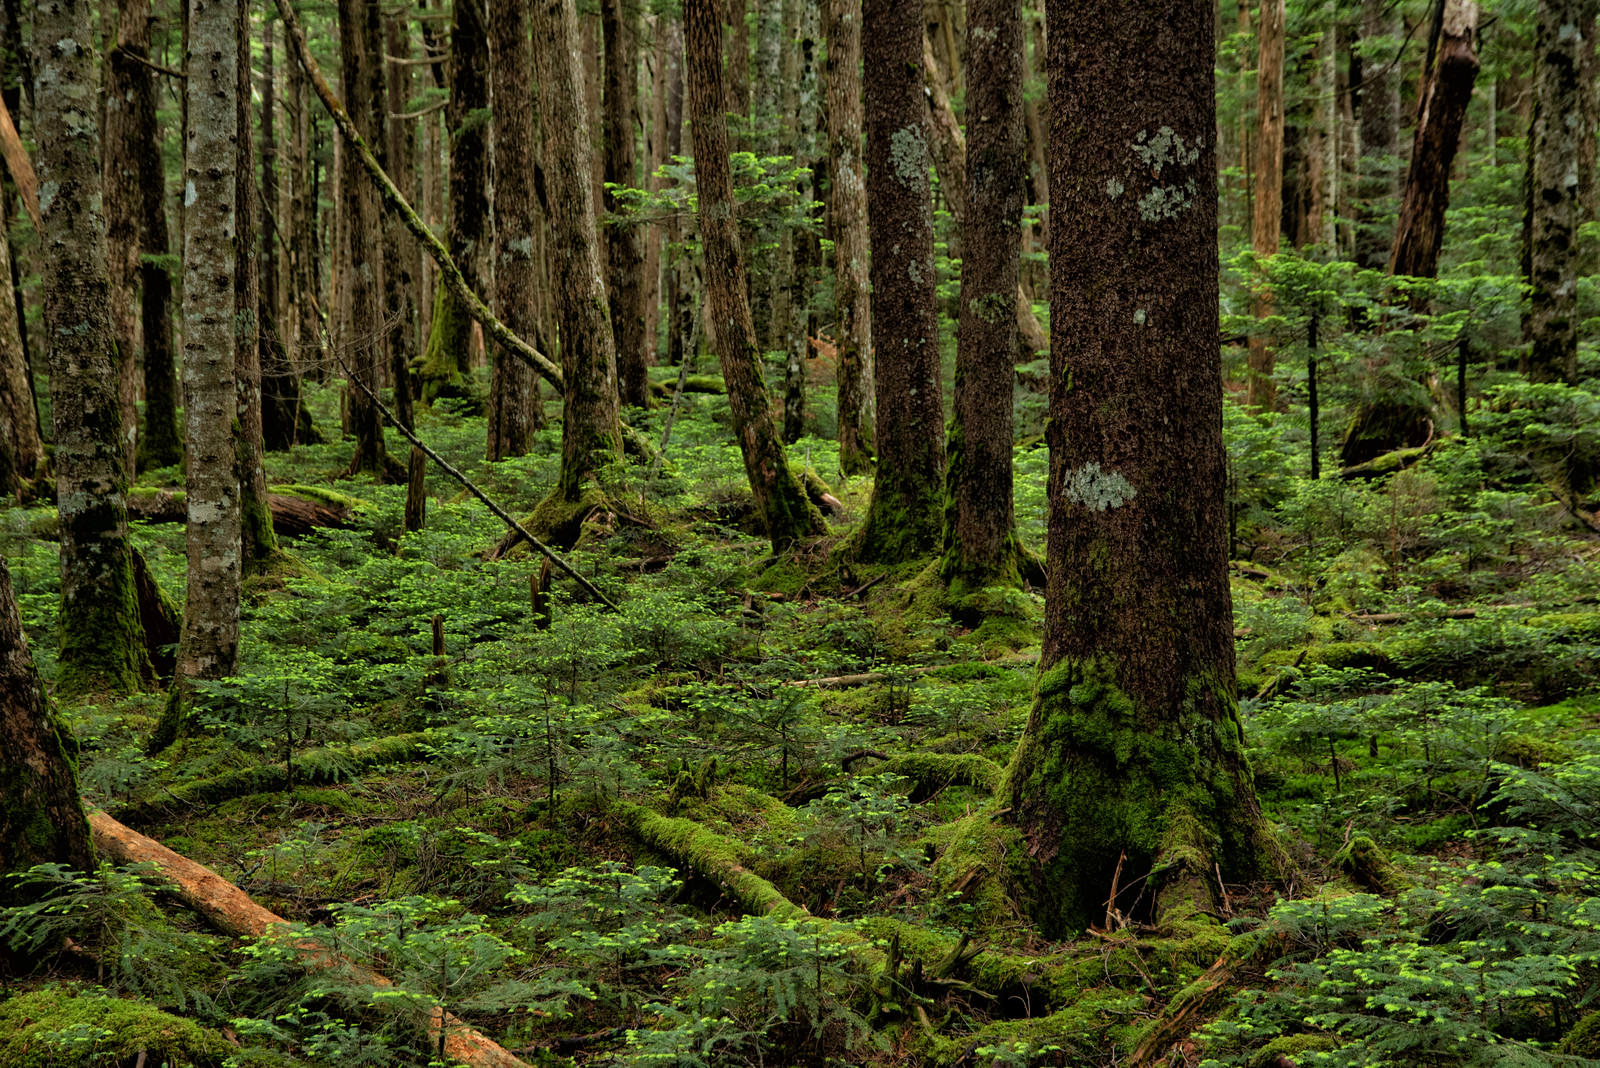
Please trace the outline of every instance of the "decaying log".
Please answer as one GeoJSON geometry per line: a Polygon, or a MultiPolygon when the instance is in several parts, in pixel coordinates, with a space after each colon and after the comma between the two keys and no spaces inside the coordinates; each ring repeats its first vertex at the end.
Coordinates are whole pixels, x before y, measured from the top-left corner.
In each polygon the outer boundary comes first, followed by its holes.
{"type": "MultiPolygon", "coordinates": [[[[275,532],[281,537],[296,537],[310,533],[314,528],[341,526],[350,519],[349,507],[293,494],[273,492],[267,495],[275,532]]],[[[162,491],[155,493],[129,493],[127,500],[130,518],[154,523],[183,522],[187,521],[186,498],[182,491],[162,491]]]]}
{"type": "MultiPolygon", "coordinates": [[[[125,826],[101,810],[86,805],[95,847],[101,855],[119,864],[150,864],[171,882],[174,895],[220,931],[239,937],[261,937],[277,926],[286,927],[290,922],[254,902],[247,894],[212,871],[125,826]]],[[[437,1042],[441,1028],[443,1053],[451,1060],[477,1068],[528,1068],[526,1063],[451,1014],[436,1010],[431,1029],[437,1042]]],[[[364,981],[380,986],[393,986],[390,980],[348,961],[328,959],[325,948],[308,943],[302,947],[309,962],[325,966],[338,965],[354,969],[364,981]]]]}

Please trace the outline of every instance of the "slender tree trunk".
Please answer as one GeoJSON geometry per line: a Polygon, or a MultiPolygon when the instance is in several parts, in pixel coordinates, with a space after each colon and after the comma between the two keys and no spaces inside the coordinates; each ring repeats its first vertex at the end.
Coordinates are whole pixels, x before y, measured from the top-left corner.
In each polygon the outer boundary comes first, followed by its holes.
{"type": "Polygon", "coordinates": [[[1044,644],[1034,706],[1002,790],[1010,822],[1024,837],[1010,852],[1030,916],[1051,937],[1117,916],[1173,918],[1206,908],[1217,878],[1251,877],[1261,869],[1261,825],[1238,718],[1227,566],[1218,319],[1213,12],[1207,0],[1049,2],[1053,228],[1049,563],[1044,644]]]}
{"type": "MultiPolygon", "coordinates": [[[[814,271],[820,259],[820,246],[815,231],[798,229],[792,236],[787,321],[783,435],[786,442],[794,442],[803,434],[806,397],[806,359],[810,336],[815,333],[812,297],[816,281],[814,271]]],[[[818,61],[821,42],[820,13],[813,0],[801,0],[798,13],[797,56],[793,151],[794,165],[801,172],[798,194],[803,203],[816,199],[818,104],[818,61]]],[[[813,226],[820,226],[821,219],[813,219],[813,226]]]]}
{"type": "Polygon", "coordinates": [[[556,250],[555,294],[565,390],[561,473],[551,502],[580,503],[593,482],[608,490],[620,486],[622,461],[615,347],[601,271],[591,186],[592,152],[584,88],[576,57],[578,22],[573,0],[534,0],[534,76],[539,87],[545,155],[546,201],[556,250]]]}
{"type": "Polygon", "coordinates": [[[825,0],[827,53],[825,65],[831,189],[829,209],[835,264],[838,435],[841,473],[848,476],[866,473],[872,464],[870,440],[875,419],[872,326],[870,302],[868,225],[862,153],[863,110],[861,88],[861,0],[825,0]]]}
{"type": "Polygon", "coordinates": [[[267,449],[286,450],[295,442],[300,407],[298,382],[283,342],[283,325],[277,313],[280,306],[280,265],[276,214],[279,201],[276,112],[275,23],[270,17],[262,22],[262,102],[260,132],[261,187],[263,203],[273,210],[262,213],[259,267],[260,301],[260,357],[263,401],[262,414],[263,443],[267,449]]]}
{"type": "MultiPolygon", "coordinates": [[[[378,372],[383,345],[383,234],[376,190],[363,169],[357,154],[346,145],[342,155],[341,194],[348,248],[346,277],[340,278],[350,303],[349,336],[341,347],[351,376],[374,392],[379,388],[378,372]]],[[[380,145],[382,130],[373,128],[374,107],[382,107],[385,97],[380,67],[381,36],[371,36],[368,11],[378,0],[339,0],[338,9],[345,104],[361,136],[370,145],[380,145]]],[[[346,393],[351,429],[356,444],[350,472],[367,472],[380,481],[386,477],[387,459],[380,417],[367,392],[353,384],[346,393]]],[[[459,4],[457,10],[472,8],[473,4],[459,4]]]]}
{"type": "MultiPolygon", "coordinates": [[[[636,53],[641,24],[637,0],[602,0],[601,17],[605,49],[604,72],[604,181],[628,188],[638,188],[641,184],[637,166],[636,127],[638,122],[636,53]]],[[[643,235],[636,224],[610,227],[606,242],[609,303],[616,344],[622,404],[642,408],[648,403],[649,340],[645,334],[645,304],[643,235]]],[[[608,190],[604,198],[606,211],[616,212],[619,202],[615,193],[608,190]]]]}
{"type": "Polygon", "coordinates": [[[41,188],[55,191],[42,201],[41,261],[54,425],[56,492],[60,522],[59,693],[133,693],[152,674],[139,627],[125,498],[127,485],[102,202],[99,130],[96,122],[98,87],[89,3],[57,0],[36,6],[34,17],[34,69],[41,86],[34,103],[37,174],[41,188]]]}
{"type": "MultiPolygon", "coordinates": [[[[649,15],[645,23],[646,39],[653,44],[648,63],[648,75],[651,88],[645,159],[645,182],[650,192],[661,192],[666,183],[657,173],[668,160],[668,127],[669,113],[667,104],[669,68],[668,49],[674,39],[670,31],[675,24],[665,15],[649,15]]],[[[644,257],[643,275],[644,341],[648,363],[658,363],[658,340],[665,273],[670,269],[663,259],[664,228],[658,224],[648,224],[643,231],[644,257]]]]}
{"type": "Polygon", "coordinates": [[[1334,26],[1330,24],[1324,27],[1314,51],[1310,124],[1307,132],[1305,225],[1300,236],[1302,245],[1321,245],[1329,255],[1336,256],[1335,216],[1338,184],[1337,155],[1337,94],[1335,89],[1336,35],[1334,26]]]}
{"type": "MultiPolygon", "coordinates": [[[[420,268],[420,250],[401,219],[394,212],[383,212],[383,240],[385,335],[394,410],[398,419],[409,428],[413,425],[411,367],[417,356],[417,275],[420,268]]],[[[373,131],[375,154],[382,168],[402,182],[415,172],[415,147],[412,121],[389,117],[407,112],[412,80],[410,65],[379,61],[373,65],[378,84],[374,88],[373,131]]],[[[404,19],[398,14],[383,15],[380,6],[374,5],[369,14],[369,36],[384,40],[386,54],[405,58],[411,49],[404,19]]]]}
{"type": "Polygon", "coordinates": [[[725,111],[741,120],[740,127],[735,130],[732,142],[735,148],[742,151],[751,150],[748,122],[752,109],[751,56],[749,29],[749,6],[752,0],[716,0],[723,22],[730,29],[726,39],[726,101],[725,111]]]}
{"type": "MultiPolygon", "coordinates": [[[[692,365],[696,355],[694,347],[695,299],[698,287],[696,259],[684,246],[685,225],[676,218],[669,225],[667,238],[674,251],[669,269],[667,306],[668,322],[668,361],[675,366],[687,359],[692,365]]],[[[685,155],[683,143],[685,88],[683,36],[681,20],[667,23],[667,153],[671,158],[685,155]]]]}
{"type": "Polygon", "coordinates": [[[1020,258],[1020,225],[1027,178],[1022,90],[1024,39],[1019,0],[971,0],[967,12],[969,62],[967,156],[961,298],[953,418],[948,444],[941,575],[955,598],[979,594],[988,586],[1019,583],[1012,500],[1013,396],[1020,258]]]}
{"type": "Polygon", "coordinates": [[[140,348],[137,288],[142,247],[140,238],[141,160],[153,147],[148,135],[154,124],[154,114],[147,118],[140,113],[147,100],[153,112],[152,72],[132,56],[149,57],[150,0],[118,0],[116,7],[116,46],[105,64],[103,189],[108,263],[111,279],[112,326],[116,345],[125,465],[129,479],[133,478],[138,447],[137,436],[138,352],[140,348]]]}
{"type": "MultiPolygon", "coordinates": [[[[489,28],[494,105],[494,191],[496,264],[495,287],[497,314],[521,338],[538,335],[537,299],[538,267],[533,258],[533,234],[537,226],[534,179],[533,55],[528,0],[502,0],[491,13],[489,28]]],[[[491,462],[527,453],[539,422],[539,387],[533,369],[501,350],[493,360],[487,456],[491,462]]]]}
{"type": "Polygon", "coordinates": [[[821,518],[790,469],[762,378],[735,211],[727,126],[721,107],[726,97],[721,68],[722,34],[714,0],[685,0],[684,9],[688,97],[699,200],[698,205],[712,339],[718,351],[748,480],[775,552],[824,530],[821,518]]]}
{"type": "MultiPolygon", "coordinates": [[[[59,863],[78,871],[91,872],[95,869],[94,853],[74,774],[75,742],[52,713],[29,650],[7,565],[0,557],[0,875],[26,870],[36,864],[59,863]]],[[[0,901],[12,902],[15,891],[0,885],[0,901]]]]}
{"type": "Polygon", "coordinates": [[[1391,274],[1435,278],[1449,198],[1450,173],[1479,65],[1473,46],[1480,12],[1474,0],[1443,0],[1442,29],[1437,54],[1422,91],[1421,105],[1390,266],[1391,274]]]}
{"type": "MultiPolygon", "coordinates": [[[[0,495],[13,496],[24,490],[41,472],[45,456],[32,397],[31,378],[23,348],[16,302],[10,299],[0,299],[0,495]]],[[[10,241],[0,226],[0,279],[9,279],[11,275],[10,241]]]]}
{"type": "MultiPolygon", "coordinates": [[[[1578,157],[1578,195],[1582,222],[1600,222],[1600,181],[1597,177],[1597,138],[1600,134],[1600,51],[1596,50],[1600,37],[1600,21],[1590,18],[1579,24],[1584,40],[1580,46],[1580,89],[1583,111],[1582,128],[1590,132],[1582,141],[1578,157]]],[[[1600,240],[1579,241],[1579,273],[1586,275],[1600,273],[1600,240]]]]}
{"type": "Polygon", "coordinates": [[[240,329],[239,287],[240,259],[234,240],[240,212],[240,146],[250,141],[240,128],[239,3],[227,0],[219,4],[197,4],[190,10],[185,151],[184,354],[183,384],[187,453],[187,594],[172,696],[154,743],[162,745],[176,736],[192,682],[233,675],[237,662],[239,597],[242,569],[242,512],[236,434],[240,403],[236,375],[240,329]]]}
{"type": "MultiPolygon", "coordinates": [[[[316,161],[314,155],[315,127],[306,78],[298,63],[290,62],[286,64],[289,74],[290,95],[295,122],[292,209],[293,222],[290,249],[294,275],[293,294],[295,340],[293,372],[298,376],[312,370],[320,378],[325,359],[321,326],[316,309],[323,297],[318,287],[316,264],[318,213],[316,182],[316,161]]],[[[308,422],[302,429],[311,432],[311,437],[301,436],[300,441],[305,443],[317,440],[308,422]]]]}
{"type": "Polygon", "coordinates": [[[1351,65],[1360,71],[1352,78],[1360,119],[1360,170],[1357,186],[1356,263],[1365,269],[1384,270],[1388,265],[1392,252],[1393,229],[1387,223],[1394,212],[1400,190],[1399,143],[1400,83],[1396,53],[1401,40],[1399,11],[1387,0],[1364,0],[1360,48],[1352,54],[1351,65]]]}
{"type": "Polygon", "coordinates": [[[237,137],[236,258],[235,289],[237,424],[235,438],[240,498],[244,574],[262,573],[277,551],[264,470],[261,358],[272,337],[264,333],[263,302],[259,276],[261,200],[257,193],[254,143],[252,137],[253,104],[249,0],[237,0],[237,137]]]}
{"type": "Polygon", "coordinates": [[[923,29],[920,8],[892,0],[865,0],[863,24],[868,219],[871,236],[872,317],[875,325],[878,470],[869,511],[860,533],[860,558],[872,561],[907,561],[939,546],[945,466],[942,390],[935,297],[930,171],[930,131],[922,74],[923,29]]]}
{"type": "MultiPolygon", "coordinates": [[[[1255,171],[1251,243],[1258,258],[1277,254],[1280,239],[1284,158],[1284,84],[1285,0],[1262,0],[1260,8],[1255,171]]],[[[1256,331],[1249,339],[1247,404],[1252,408],[1270,409],[1275,402],[1274,364],[1275,354],[1268,337],[1256,331]]],[[[1258,321],[1273,315],[1273,301],[1262,280],[1262,292],[1252,301],[1252,314],[1258,321]]]]}
{"type": "Polygon", "coordinates": [[[1538,6],[1535,58],[1535,120],[1531,137],[1528,210],[1530,304],[1522,325],[1528,346],[1522,371],[1534,380],[1576,383],[1578,330],[1578,228],[1583,220],[1578,177],[1581,153],[1594,154],[1594,130],[1584,125],[1582,48],[1587,38],[1578,28],[1594,26],[1596,0],[1541,0],[1538,6]]]}

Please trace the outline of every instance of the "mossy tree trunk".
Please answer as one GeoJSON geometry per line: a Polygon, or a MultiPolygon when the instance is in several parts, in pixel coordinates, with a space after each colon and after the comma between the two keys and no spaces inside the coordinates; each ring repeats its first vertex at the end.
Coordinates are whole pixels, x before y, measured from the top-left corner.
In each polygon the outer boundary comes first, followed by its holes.
{"type": "Polygon", "coordinates": [[[53,192],[42,200],[41,265],[54,419],[56,489],[60,523],[61,600],[58,690],[66,694],[134,692],[152,674],[140,632],[126,504],[126,476],[102,203],[97,69],[94,55],[91,5],[85,0],[55,0],[37,7],[34,14],[35,130],[39,187],[53,192]]]}
{"type": "Polygon", "coordinates": [[[552,500],[579,503],[589,485],[598,480],[603,485],[620,485],[622,460],[615,345],[601,267],[591,182],[593,167],[587,107],[575,49],[579,29],[573,0],[534,0],[534,63],[540,99],[548,209],[556,253],[554,286],[564,383],[562,472],[552,500]]]}
{"type": "MultiPolygon", "coordinates": [[[[489,28],[494,108],[495,305],[497,313],[511,330],[525,339],[539,336],[537,299],[539,280],[533,240],[539,221],[536,214],[534,176],[533,54],[528,0],[507,0],[492,9],[489,28]]],[[[491,381],[487,459],[495,461],[528,453],[533,431],[542,425],[539,385],[533,369],[501,348],[495,354],[491,381]]]]}
{"type": "Polygon", "coordinates": [[[725,96],[721,66],[722,32],[714,0],[688,0],[684,6],[688,100],[699,201],[698,205],[711,336],[719,356],[748,481],[775,551],[823,531],[822,519],[791,470],[763,380],[735,209],[727,125],[721,106],[725,96]]]}
{"type": "Polygon", "coordinates": [[[1584,123],[1582,47],[1593,49],[1592,29],[1598,5],[1595,0],[1543,0],[1538,4],[1534,83],[1534,119],[1530,133],[1529,172],[1525,185],[1527,191],[1528,277],[1532,297],[1522,325],[1528,346],[1522,372],[1535,381],[1576,383],[1578,328],[1577,287],[1579,268],[1578,227],[1584,218],[1579,195],[1580,153],[1595,153],[1595,131],[1584,123]]]}
{"type": "MultiPolygon", "coordinates": [[[[631,188],[640,188],[635,130],[638,124],[636,54],[642,27],[639,0],[601,0],[601,18],[605,52],[603,109],[605,182],[631,188]]],[[[618,360],[622,404],[642,408],[648,403],[648,372],[651,339],[645,335],[644,236],[636,224],[610,227],[606,242],[608,292],[618,360]]],[[[614,191],[607,189],[604,199],[607,211],[615,211],[619,201],[614,191]]]]}
{"type": "Polygon", "coordinates": [[[859,536],[858,553],[866,561],[901,562],[935,550],[940,542],[945,456],[943,402],[935,293],[930,168],[930,129],[923,77],[923,21],[920,6],[888,0],[864,0],[863,20],[867,211],[872,251],[870,269],[876,380],[878,466],[870,507],[859,536]]]}
{"type": "Polygon", "coordinates": [[[871,468],[871,436],[874,419],[873,347],[868,267],[869,255],[866,198],[862,156],[861,37],[861,0],[825,0],[826,81],[830,188],[828,211],[835,258],[836,370],[840,470],[846,475],[864,474],[871,468]]]}
{"type": "Polygon", "coordinates": [[[959,331],[954,390],[954,416],[947,445],[948,466],[940,576],[955,595],[978,592],[988,586],[1019,583],[1012,494],[1014,360],[1017,347],[1021,222],[1027,169],[1022,92],[1024,38],[1019,0],[972,0],[967,11],[969,83],[965,206],[959,331]]]}
{"type": "MultiPolygon", "coordinates": [[[[1282,229],[1285,143],[1285,114],[1284,81],[1286,9],[1284,0],[1261,0],[1258,28],[1257,133],[1255,137],[1252,246],[1258,258],[1277,254],[1282,229]]],[[[1267,335],[1258,328],[1249,337],[1247,404],[1254,409],[1270,409],[1276,400],[1274,376],[1275,353],[1267,335]]],[[[1264,279],[1257,282],[1264,289],[1252,299],[1251,314],[1257,321],[1273,316],[1273,298],[1264,288],[1264,279]]]]}
{"type": "Polygon", "coordinates": [[[1105,921],[1109,907],[1125,915],[1172,914],[1213,886],[1213,862],[1227,879],[1252,876],[1258,869],[1261,824],[1238,716],[1226,549],[1218,310],[1213,7],[1207,0],[1052,2],[1048,6],[1053,217],[1048,586],[1044,641],[1034,707],[1001,791],[1023,840],[1010,858],[1033,919],[1049,937],[1105,921]]]}
{"type": "MultiPolygon", "coordinates": [[[[31,656],[5,560],[0,557],[0,874],[27,869],[35,864],[62,863],[82,872],[94,870],[94,857],[89,832],[75,780],[75,746],[69,735],[53,716],[31,656]]],[[[7,889],[0,885],[0,899],[7,889]]]]}

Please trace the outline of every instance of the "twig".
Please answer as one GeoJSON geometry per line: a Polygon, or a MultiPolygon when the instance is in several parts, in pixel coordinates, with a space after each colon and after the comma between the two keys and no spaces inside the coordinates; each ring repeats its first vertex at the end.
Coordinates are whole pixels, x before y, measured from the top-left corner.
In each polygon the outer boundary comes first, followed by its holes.
{"type": "Polygon", "coordinates": [[[690,363],[689,356],[686,352],[680,360],[680,368],[676,386],[664,425],[662,438],[659,449],[646,477],[646,483],[653,481],[664,459],[673,429],[675,418],[687,381],[690,363]]]}
{"type": "Polygon", "coordinates": [[[620,611],[617,605],[593,584],[574,569],[552,549],[537,538],[508,512],[494,501],[461,472],[428,446],[409,428],[405,426],[365,383],[352,373],[341,357],[335,357],[349,376],[349,380],[365,394],[384,418],[404,437],[451,477],[476,497],[517,534],[548,559],[551,563],[607,607],[615,611],[620,611]]]}
{"type": "Polygon", "coordinates": [[[401,113],[389,112],[389,118],[395,120],[409,120],[421,118],[442,110],[446,105],[446,101],[440,101],[415,111],[401,113]]]}
{"type": "Polygon", "coordinates": [[[378,187],[386,203],[398,215],[439,267],[442,282],[462,302],[469,315],[510,354],[532,367],[558,390],[566,391],[561,370],[536,348],[511,331],[472,290],[446,247],[417,214],[376,159],[347,112],[328,84],[311,52],[290,0],[277,0],[277,8],[283,21],[286,34],[308,79],[349,146],[378,187]]]}
{"type": "Polygon", "coordinates": [[[111,57],[125,59],[141,65],[154,72],[169,77],[182,80],[187,80],[187,72],[161,65],[118,44],[111,51],[111,57]]]}

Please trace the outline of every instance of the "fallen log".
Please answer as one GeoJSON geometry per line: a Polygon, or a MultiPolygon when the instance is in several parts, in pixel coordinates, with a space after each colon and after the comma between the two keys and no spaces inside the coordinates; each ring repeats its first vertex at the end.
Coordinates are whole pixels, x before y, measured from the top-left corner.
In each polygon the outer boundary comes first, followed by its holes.
{"type": "MultiPolygon", "coordinates": [[[[101,855],[119,864],[150,864],[170,882],[173,895],[219,930],[238,937],[263,937],[275,927],[288,927],[290,922],[256,903],[247,894],[206,867],[121,824],[99,808],[86,807],[94,844],[101,855]]],[[[446,1058],[476,1068],[528,1068],[527,1064],[453,1015],[436,1009],[431,1028],[433,1042],[441,1046],[446,1058]]],[[[338,965],[352,968],[363,981],[379,986],[393,986],[391,980],[351,962],[331,958],[323,947],[308,943],[302,946],[308,962],[324,967],[338,965]]]]}
{"type": "MultiPolygon", "coordinates": [[[[318,499],[287,492],[268,492],[268,502],[275,532],[280,536],[291,537],[302,536],[317,528],[341,526],[349,520],[352,509],[332,496],[318,499]]],[[[156,523],[187,522],[186,495],[181,491],[158,491],[153,493],[141,492],[131,493],[126,497],[130,519],[156,523]]]]}

